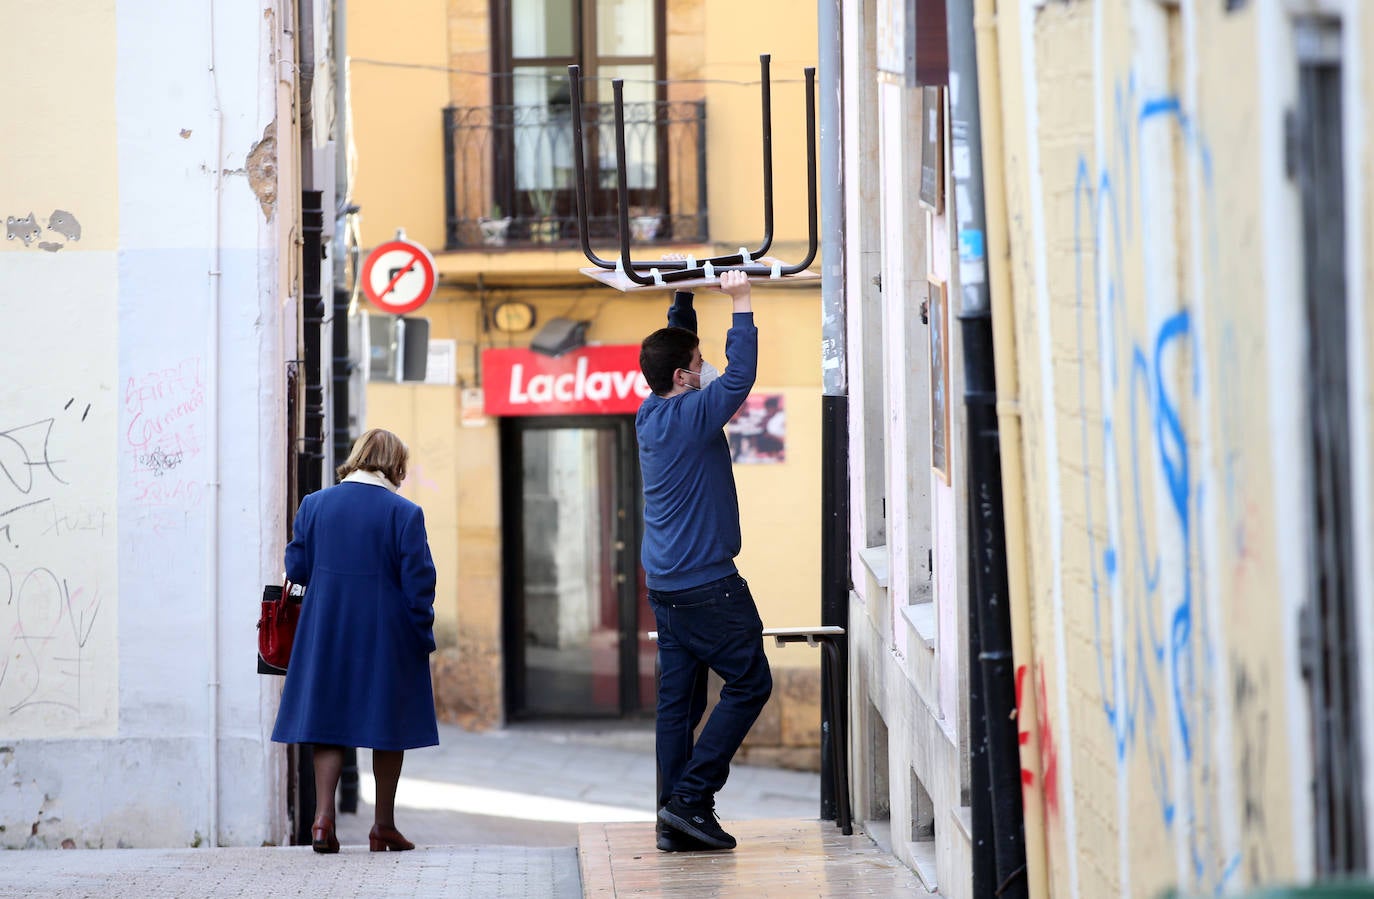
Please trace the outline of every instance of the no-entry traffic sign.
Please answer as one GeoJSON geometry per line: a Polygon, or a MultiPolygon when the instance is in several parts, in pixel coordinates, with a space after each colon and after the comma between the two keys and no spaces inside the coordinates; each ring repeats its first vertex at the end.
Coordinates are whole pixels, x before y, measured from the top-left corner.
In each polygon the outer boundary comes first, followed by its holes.
{"type": "Polygon", "coordinates": [[[414,311],[426,302],[433,293],[436,282],[435,264],[429,252],[423,246],[404,238],[403,233],[395,239],[381,244],[368,254],[362,266],[360,277],[362,290],[368,299],[381,310],[394,314],[403,314],[414,311]]]}

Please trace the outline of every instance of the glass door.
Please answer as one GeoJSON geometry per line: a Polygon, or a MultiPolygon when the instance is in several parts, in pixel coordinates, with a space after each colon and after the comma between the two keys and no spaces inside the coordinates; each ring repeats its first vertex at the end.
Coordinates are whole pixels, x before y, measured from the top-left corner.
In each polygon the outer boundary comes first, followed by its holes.
{"type": "MultiPolygon", "coordinates": [[[[615,418],[506,420],[503,441],[506,659],[508,710],[512,717],[592,716],[617,717],[645,708],[645,663],[642,633],[652,628],[639,572],[639,481],[631,421],[615,418]]],[[[653,650],[647,657],[648,707],[652,708],[653,650]]]]}

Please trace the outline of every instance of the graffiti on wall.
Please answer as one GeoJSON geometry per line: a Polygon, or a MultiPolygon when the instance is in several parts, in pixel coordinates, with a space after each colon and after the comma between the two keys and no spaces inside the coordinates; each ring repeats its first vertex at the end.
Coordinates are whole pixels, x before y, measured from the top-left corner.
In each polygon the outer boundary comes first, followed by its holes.
{"type": "Polygon", "coordinates": [[[102,586],[84,560],[83,548],[107,539],[111,523],[110,509],[102,502],[93,502],[79,482],[88,474],[74,457],[91,416],[92,404],[72,396],[45,415],[0,422],[0,649],[0,729],[10,732],[23,729],[17,723],[37,720],[74,722],[90,726],[108,722],[108,689],[93,689],[92,680],[99,673],[92,655],[103,648],[91,644],[99,626],[108,634],[114,627],[104,606],[102,586]]]}
{"type": "Polygon", "coordinates": [[[1043,811],[1047,822],[1059,814],[1059,796],[1058,753],[1050,717],[1045,675],[1043,669],[1036,665],[1035,685],[1036,693],[1035,722],[1022,721],[1023,698],[1028,669],[1025,664],[1017,668],[1015,682],[1016,707],[1019,725],[1018,730],[1018,742],[1021,747],[1029,746],[1033,727],[1037,739],[1040,773],[1040,783],[1037,789],[1035,771],[1024,767],[1020,770],[1024,790],[1038,790],[1043,799],[1043,811]]]}
{"type": "Polygon", "coordinates": [[[183,530],[188,526],[191,511],[202,503],[205,479],[191,475],[187,464],[204,452],[206,399],[202,358],[190,355],[170,365],[127,378],[123,392],[125,424],[123,442],[132,474],[133,502],[139,508],[140,522],[159,534],[172,530],[183,530]]]}
{"type": "Polygon", "coordinates": [[[1252,670],[1242,659],[1233,658],[1231,663],[1232,703],[1237,729],[1239,793],[1241,805],[1244,866],[1250,884],[1272,882],[1277,872],[1273,841],[1270,836],[1264,794],[1270,774],[1270,715],[1272,699],[1267,670],[1252,670]]]}
{"type": "Polygon", "coordinates": [[[1212,158],[1206,142],[1176,96],[1139,96],[1133,79],[1116,87],[1108,148],[1098,168],[1081,156],[1077,167],[1074,220],[1080,433],[1083,460],[1101,458],[1101,470],[1083,466],[1096,667],[1103,713],[1113,741],[1119,779],[1144,769],[1158,822],[1183,845],[1192,888],[1223,889],[1242,861],[1222,837],[1218,796],[1221,760],[1214,734],[1226,697],[1214,695],[1218,647],[1208,625],[1205,540],[1200,523],[1211,496],[1198,448],[1206,438],[1202,416],[1207,367],[1195,315],[1214,273],[1215,217],[1212,213],[1212,158]],[[1203,211],[1196,225],[1182,211],[1194,204],[1203,211]],[[1194,198],[1175,188],[1175,181],[1205,195],[1194,198]],[[1178,276],[1198,265],[1201,279],[1178,276]],[[1198,246],[1200,259],[1186,258],[1198,246]],[[1189,181],[1190,166],[1201,176],[1189,181]]]}

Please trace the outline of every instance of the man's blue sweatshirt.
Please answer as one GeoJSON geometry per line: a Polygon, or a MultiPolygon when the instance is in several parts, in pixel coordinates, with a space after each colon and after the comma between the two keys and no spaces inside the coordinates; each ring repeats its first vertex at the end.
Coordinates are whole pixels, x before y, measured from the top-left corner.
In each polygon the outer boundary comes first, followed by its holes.
{"type": "Polygon", "coordinates": [[[725,426],[747,397],[757,376],[758,332],[751,313],[735,313],[726,341],[727,367],[720,377],[706,387],[667,398],[652,394],[644,400],[635,419],[644,492],[645,529],[641,554],[648,588],[664,592],[693,588],[736,573],[734,559],[741,546],[738,502],[725,426]]]}

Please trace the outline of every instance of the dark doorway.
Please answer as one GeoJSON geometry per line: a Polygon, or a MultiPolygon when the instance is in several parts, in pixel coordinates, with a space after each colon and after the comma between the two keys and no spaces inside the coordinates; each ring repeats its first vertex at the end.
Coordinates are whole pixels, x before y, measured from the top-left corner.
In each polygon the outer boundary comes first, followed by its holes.
{"type": "Polygon", "coordinates": [[[1342,27],[1338,19],[1299,19],[1295,34],[1298,51],[1298,106],[1291,121],[1291,158],[1302,204],[1305,312],[1307,321],[1307,396],[1310,419],[1309,455],[1311,471],[1308,540],[1311,577],[1304,615],[1303,666],[1310,694],[1314,773],[1315,863],[1318,876],[1329,877],[1367,871],[1363,754],[1359,714],[1356,588],[1353,569],[1354,483],[1350,456],[1347,263],[1344,192],[1342,27]]]}
{"type": "Polygon", "coordinates": [[[628,416],[504,419],[502,449],[504,576],[504,649],[508,717],[620,717],[652,710],[654,702],[654,648],[643,635],[654,627],[639,561],[641,490],[632,418],[628,416]]]}

